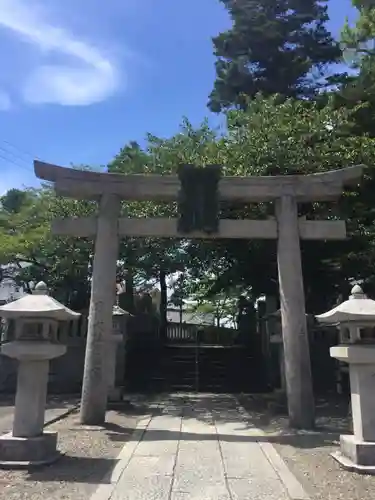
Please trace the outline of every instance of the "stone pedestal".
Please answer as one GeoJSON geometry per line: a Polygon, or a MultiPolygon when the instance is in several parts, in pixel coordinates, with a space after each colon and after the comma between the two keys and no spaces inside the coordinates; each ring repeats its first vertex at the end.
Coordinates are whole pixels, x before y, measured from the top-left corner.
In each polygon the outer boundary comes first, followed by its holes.
{"type": "Polygon", "coordinates": [[[16,437],[11,433],[0,436],[0,468],[26,468],[32,466],[37,466],[50,464],[59,459],[60,454],[57,450],[57,432],[45,432],[39,436],[33,437],[16,437]]]}
{"type": "Polygon", "coordinates": [[[18,467],[46,464],[55,461],[59,455],[56,447],[57,443],[57,433],[43,433],[48,378],[49,366],[49,360],[62,355],[67,351],[65,346],[42,341],[16,341],[7,343],[2,346],[2,353],[8,356],[19,360],[19,364],[13,428],[13,432],[0,437],[0,467],[18,467]]]}
{"type": "Polygon", "coordinates": [[[351,398],[353,425],[354,435],[344,435],[340,437],[340,451],[333,454],[333,456],[345,469],[362,473],[375,475],[375,398],[374,391],[375,369],[375,346],[365,345],[345,345],[332,347],[330,351],[332,357],[349,364],[349,368],[351,388],[351,398]]]}
{"type": "Polygon", "coordinates": [[[122,390],[120,387],[116,387],[116,369],[117,351],[119,344],[123,341],[123,336],[120,334],[111,334],[109,341],[108,350],[107,370],[108,380],[108,401],[112,402],[116,402],[121,401],[122,397],[122,390]]]}

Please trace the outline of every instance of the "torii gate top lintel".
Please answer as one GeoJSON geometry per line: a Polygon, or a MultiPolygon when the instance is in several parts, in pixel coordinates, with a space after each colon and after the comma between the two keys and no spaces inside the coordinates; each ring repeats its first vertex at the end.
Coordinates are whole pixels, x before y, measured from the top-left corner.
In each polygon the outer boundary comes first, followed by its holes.
{"type": "MultiPolygon", "coordinates": [[[[177,199],[180,183],[176,175],[133,174],[129,175],[95,172],[57,166],[39,161],[34,161],[34,168],[37,178],[54,183],[55,189],[58,194],[79,199],[97,199],[106,194],[116,195],[126,200],[171,201],[177,199]]],[[[220,199],[241,202],[248,202],[271,201],[286,195],[292,195],[299,201],[328,201],[337,199],[341,194],[345,186],[357,183],[363,174],[365,165],[357,165],[331,171],[304,175],[223,177],[219,183],[219,193],[220,199]]]]}

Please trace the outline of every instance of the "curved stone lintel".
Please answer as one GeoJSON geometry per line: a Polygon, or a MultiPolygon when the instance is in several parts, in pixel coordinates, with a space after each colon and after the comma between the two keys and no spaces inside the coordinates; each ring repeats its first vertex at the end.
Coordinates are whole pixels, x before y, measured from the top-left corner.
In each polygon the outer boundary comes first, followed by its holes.
{"type": "MultiPolygon", "coordinates": [[[[35,173],[38,178],[55,183],[56,192],[62,195],[85,199],[96,199],[106,193],[112,193],[129,200],[163,200],[168,201],[176,199],[180,188],[180,183],[178,177],[174,175],[163,176],[150,174],[136,174],[128,175],[87,171],[62,167],[38,161],[34,161],[34,167],[35,173]]],[[[285,195],[295,195],[299,201],[329,201],[339,197],[344,186],[358,182],[364,171],[365,165],[358,165],[332,171],[303,175],[268,176],[224,177],[219,182],[220,199],[245,202],[250,201],[270,201],[285,195]]]]}
{"type": "MultiPolygon", "coordinates": [[[[123,183],[127,178],[139,179],[139,180],[147,178],[154,180],[162,178],[178,181],[178,177],[173,175],[161,176],[153,174],[134,174],[130,175],[102,172],[95,172],[87,170],[82,170],[73,168],[63,167],[35,160],[34,163],[34,170],[37,177],[44,180],[54,182],[72,180],[83,180],[101,182],[119,182],[123,183]]],[[[304,175],[261,176],[235,177],[225,177],[221,180],[225,182],[231,181],[242,182],[267,182],[275,184],[280,182],[289,184],[293,181],[304,179],[309,182],[323,181],[335,182],[339,182],[345,185],[353,181],[358,181],[363,174],[366,165],[356,165],[334,170],[304,175]]]]}
{"type": "MultiPolygon", "coordinates": [[[[139,174],[135,174],[128,176],[121,174],[102,172],[97,172],[89,170],[82,170],[75,168],[64,167],[39,161],[40,160],[34,160],[34,171],[37,177],[44,180],[57,183],[61,181],[67,181],[72,180],[77,181],[102,182],[119,182],[123,183],[125,177],[142,178],[145,176],[139,174]]],[[[147,177],[152,177],[157,178],[160,176],[152,175],[147,175],[147,177]]]]}
{"type": "Polygon", "coordinates": [[[322,177],[325,176],[330,177],[330,180],[334,181],[341,182],[343,186],[349,186],[353,184],[355,185],[360,179],[363,175],[367,165],[361,164],[357,165],[351,166],[336,170],[325,172],[327,173],[315,174],[311,174],[313,175],[322,177]]]}

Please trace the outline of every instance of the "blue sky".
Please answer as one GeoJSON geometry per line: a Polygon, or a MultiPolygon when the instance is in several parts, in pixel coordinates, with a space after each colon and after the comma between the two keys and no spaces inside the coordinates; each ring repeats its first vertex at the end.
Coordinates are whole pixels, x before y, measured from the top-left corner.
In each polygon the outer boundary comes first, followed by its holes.
{"type": "MultiPolygon", "coordinates": [[[[0,79],[0,194],[10,188],[35,185],[32,163],[33,157],[61,165],[77,164],[106,165],[128,140],[142,141],[147,131],[160,136],[169,136],[177,132],[182,116],[186,116],[195,124],[199,124],[207,115],[213,123],[219,119],[207,111],[206,104],[215,76],[211,38],[230,26],[229,19],[219,0],[113,0],[106,2],[94,0],[0,0],[0,53],[2,64],[0,79]]],[[[340,31],[346,16],[352,16],[351,0],[330,0],[331,29],[337,35],[340,31]]]]}

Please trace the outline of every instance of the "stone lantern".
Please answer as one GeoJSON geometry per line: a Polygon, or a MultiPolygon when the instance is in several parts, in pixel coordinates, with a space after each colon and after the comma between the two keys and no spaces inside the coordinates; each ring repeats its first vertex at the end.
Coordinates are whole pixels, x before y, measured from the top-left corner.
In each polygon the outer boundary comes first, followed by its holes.
{"type": "Polygon", "coordinates": [[[13,322],[14,328],[12,335],[8,335],[1,348],[2,354],[18,360],[18,372],[13,427],[13,431],[0,437],[0,465],[7,466],[20,466],[39,465],[49,463],[57,459],[59,455],[57,448],[57,433],[49,432],[43,432],[49,368],[49,360],[63,355],[66,351],[66,347],[60,344],[57,337],[59,322],[76,319],[81,315],[72,311],[48,295],[48,290],[46,284],[42,282],[37,284],[32,295],[26,295],[15,301],[0,307],[0,316],[6,319],[8,323],[13,322]]]}
{"type": "Polygon", "coordinates": [[[108,377],[108,401],[115,402],[122,400],[122,391],[121,387],[116,387],[116,366],[118,346],[122,343],[126,344],[126,330],[125,325],[126,316],[131,315],[117,304],[113,308],[112,318],[113,316],[113,328],[109,339],[108,356],[108,365],[107,369],[108,377]]]}
{"type": "Polygon", "coordinates": [[[375,395],[374,391],[375,369],[375,338],[374,334],[375,320],[375,301],[367,298],[360,287],[355,285],[348,300],[342,303],[330,311],[315,317],[321,323],[335,325],[340,329],[340,345],[331,347],[330,352],[331,356],[349,365],[349,369],[351,392],[351,400],[354,435],[340,435],[340,451],[332,455],[345,469],[370,474],[375,474],[375,395]]]}

